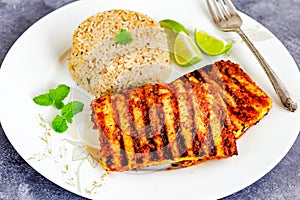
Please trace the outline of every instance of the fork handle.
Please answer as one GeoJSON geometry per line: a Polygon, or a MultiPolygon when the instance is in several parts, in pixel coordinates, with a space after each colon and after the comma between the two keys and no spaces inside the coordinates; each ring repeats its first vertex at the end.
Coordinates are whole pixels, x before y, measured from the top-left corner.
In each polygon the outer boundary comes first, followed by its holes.
{"type": "Polygon", "coordinates": [[[286,87],[276,74],[268,64],[250,40],[243,31],[239,28],[235,30],[241,37],[256,57],[266,73],[274,88],[276,92],[279,96],[282,103],[286,109],[292,112],[294,112],[297,108],[297,103],[296,101],[291,95],[288,91],[286,87]]]}

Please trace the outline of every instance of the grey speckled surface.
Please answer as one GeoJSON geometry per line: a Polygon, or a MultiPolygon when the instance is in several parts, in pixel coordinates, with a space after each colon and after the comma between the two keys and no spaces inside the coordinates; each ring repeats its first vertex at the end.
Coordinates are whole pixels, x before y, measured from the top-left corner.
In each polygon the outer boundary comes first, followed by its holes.
{"type": "MultiPolygon", "coordinates": [[[[0,199],[83,199],[53,184],[31,168],[18,154],[9,142],[0,125],[0,199]]],[[[265,26],[280,39],[290,52],[300,67],[300,0],[242,0],[235,0],[234,3],[239,10],[247,14],[265,26]]],[[[245,199],[262,199],[269,200],[273,199],[292,200],[300,199],[300,136],[295,143],[289,152],[285,157],[276,167],[257,182],[237,193],[225,198],[226,200],[245,199]]],[[[39,19],[54,10],[74,0],[0,0],[0,62],[1,64],[9,49],[17,38],[28,28],[39,19]]]]}

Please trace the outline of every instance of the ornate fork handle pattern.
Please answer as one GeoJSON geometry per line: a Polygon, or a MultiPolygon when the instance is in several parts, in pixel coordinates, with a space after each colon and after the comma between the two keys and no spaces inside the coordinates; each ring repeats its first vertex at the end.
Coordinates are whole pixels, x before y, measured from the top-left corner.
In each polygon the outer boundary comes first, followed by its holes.
{"type": "Polygon", "coordinates": [[[240,36],[245,42],[252,52],[254,54],[266,73],[271,82],[273,86],[275,91],[278,95],[286,109],[292,112],[294,112],[297,108],[297,103],[293,97],[291,96],[286,87],[276,74],[268,64],[250,40],[243,31],[239,28],[233,30],[240,35],[240,36]]]}

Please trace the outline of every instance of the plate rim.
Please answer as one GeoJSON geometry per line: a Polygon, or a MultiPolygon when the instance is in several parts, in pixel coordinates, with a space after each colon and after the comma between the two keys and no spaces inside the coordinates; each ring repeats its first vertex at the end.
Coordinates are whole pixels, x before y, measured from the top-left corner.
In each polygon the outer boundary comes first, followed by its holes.
{"type": "MultiPolygon", "coordinates": [[[[76,1],[71,3],[70,3],[63,6],[49,13],[43,17],[38,20],[34,23],[22,33],[9,49],[2,62],[0,70],[0,75],[5,73],[3,71],[3,66],[6,66],[7,58],[8,60],[12,51],[18,43],[24,36],[24,35],[29,33],[33,28],[34,27],[38,27],[40,23],[44,23],[47,19],[52,17],[57,13],[63,12],[64,9],[71,9],[71,7],[75,7],[79,5],[83,4],[83,1],[76,1]]],[[[289,146],[289,148],[287,147],[277,161],[272,164],[267,170],[264,170],[259,178],[255,177],[254,180],[249,180],[250,184],[245,184],[247,185],[242,186],[236,190],[234,192],[230,191],[224,196],[218,197],[220,198],[228,196],[241,190],[247,187],[260,179],[265,175],[271,171],[284,157],[288,152],[295,142],[299,134],[300,128],[299,126],[298,128],[299,130],[290,141],[291,145],[287,145],[289,146]]],[[[21,155],[23,154],[19,152],[13,143],[11,139],[11,135],[7,134],[6,130],[6,123],[2,124],[4,118],[2,113],[0,109],[0,119],[1,123],[4,133],[13,147],[27,164],[31,167],[37,172],[53,183],[67,190],[80,196],[84,196],[83,193],[80,193],[74,190],[70,190],[45,175],[40,173],[30,162],[21,155]]],[[[270,31],[263,25],[251,17],[246,14],[242,13],[242,15],[246,16],[261,26],[273,36],[285,49],[290,56],[292,60],[295,64],[296,67],[297,65],[293,57],[280,40],[270,31]]],[[[1,81],[0,81],[1,84],[3,82],[1,81]]],[[[1,110],[1,105],[0,108],[1,110]]]]}

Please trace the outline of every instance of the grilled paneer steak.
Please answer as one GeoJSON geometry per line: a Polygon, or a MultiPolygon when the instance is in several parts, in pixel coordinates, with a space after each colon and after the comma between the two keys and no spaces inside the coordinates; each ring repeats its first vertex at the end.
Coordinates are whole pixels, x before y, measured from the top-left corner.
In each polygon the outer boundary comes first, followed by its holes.
{"type": "Polygon", "coordinates": [[[258,122],[271,109],[271,100],[249,77],[238,65],[228,61],[220,61],[213,64],[194,71],[183,76],[168,84],[162,84],[148,85],[140,88],[124,90],[116,94],[103,96],[94,100],[91,105],[92,111],[92,119],[99,132],[99,137],[101,148],[101,157],[99,161],[106,170],[115,171],[122,171],[167,163],[178,163],[184,167],[204,160],[226,158],[237,154],[237,150],[235,140],[243,134],[247,128],[258,122]]]}

